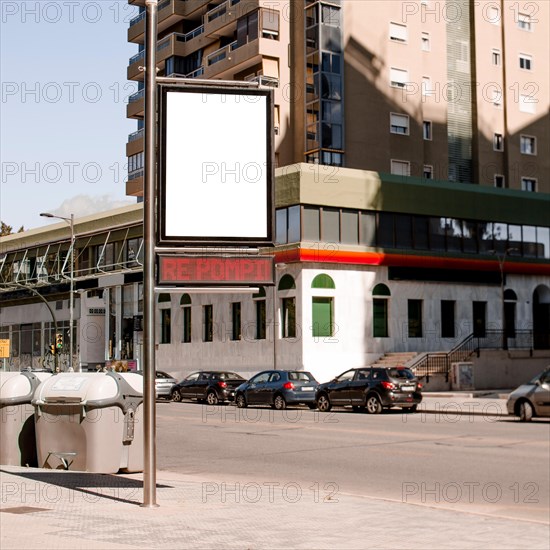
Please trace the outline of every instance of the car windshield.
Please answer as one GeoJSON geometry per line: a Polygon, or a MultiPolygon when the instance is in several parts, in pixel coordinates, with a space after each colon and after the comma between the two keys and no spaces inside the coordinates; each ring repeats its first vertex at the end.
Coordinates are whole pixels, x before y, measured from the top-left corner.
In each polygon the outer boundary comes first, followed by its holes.
{"type": "Polygon", "coordinates": [[[172,376],[162,371],[156,371],[156,378],[172,378],[172,376]]]}
{"type": "Polygon", "coordinates": [[[388,374],[389,372],[390,377],[400,379],[406,379],[411,380],[415,378],[414,375],[410,369],[404,368],[393,368],[389,370],[388,374]]]}
{"type": "Polygon", "coordinates": [[[542,383],[547,383],[550,379],[550,370],[546,370],[541,373],[537,374],[532,380],[530,380],[529,384],[536,384],[538,380],[542,383]]]}
{"type": "Polygon", "coordinates": [[[295,371],[293,372],[289,372],[288,374],[289,380],[294,381],[301,381],[308,382],[315,381],[314,377],[308,372],[300,371],[295,371]]]}

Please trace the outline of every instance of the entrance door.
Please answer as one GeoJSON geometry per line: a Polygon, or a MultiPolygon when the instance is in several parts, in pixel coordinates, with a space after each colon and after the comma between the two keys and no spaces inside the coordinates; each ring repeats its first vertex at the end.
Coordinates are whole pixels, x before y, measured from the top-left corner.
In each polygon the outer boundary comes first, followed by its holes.
{"type": "Polygon", "coordinates": [[[536,288],[533,294],[533,326],[534,348],[537,349],[550,349],[550,290],[546,285],[541,285],[536,288]]]}
{"type": "Polygon", "coordinates": [[[486,302],[481,302],[473,301],[473,332],[475,337],[486,337],[486,302]]]}

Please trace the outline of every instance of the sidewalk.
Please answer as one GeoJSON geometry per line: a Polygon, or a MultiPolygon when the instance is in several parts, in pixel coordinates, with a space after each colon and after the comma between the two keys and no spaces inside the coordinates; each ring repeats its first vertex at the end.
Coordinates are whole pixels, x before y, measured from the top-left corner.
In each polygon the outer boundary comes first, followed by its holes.
{"type": "Polygon", "coordinates": [[[294,549],[429,548],[462,549],[514,549],[518,547],[547,550],[550,546],[548,525],[515,519],[486,516],[394,501],[354,496],[340,493],[334,499],[301,487],[283,488],[250,484],[246,487],[223,487],[213,482],[203,482],[195,477],[167,472],[158,472],[157,508],[145,508],[138,506],[142,501],[142,475],[106,475],[5,466],[0,469],[1,492],[0,515],[0,546],[3,550],[22,549],[90,550],[103,549],[201,549],[224,548],[247,549],[282,548],[294,549]]]}
{"type": "Polygon", "coordinates": [[[450,416],[480,416],[491,417],[508,416],[506,404],[507,398],[512,390],[494,390],[486,391],[444,392],[423,392],[423,400],[418,409],[419,412],[431,413],[441,413],[450,416]]]}

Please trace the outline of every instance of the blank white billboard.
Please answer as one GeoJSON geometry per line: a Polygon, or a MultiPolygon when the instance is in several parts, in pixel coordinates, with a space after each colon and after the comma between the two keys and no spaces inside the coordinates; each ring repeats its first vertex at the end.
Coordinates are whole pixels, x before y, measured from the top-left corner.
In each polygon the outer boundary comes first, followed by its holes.
{"type": "Polygon", "coordinates": [[[231,241],[267,242],[272,240],[272,161],[271,96],[269,91],[204,90],[180,88],[168,88],[163,95],[163,117],[161,188],[160,241],[206,242],[231,241]]]}

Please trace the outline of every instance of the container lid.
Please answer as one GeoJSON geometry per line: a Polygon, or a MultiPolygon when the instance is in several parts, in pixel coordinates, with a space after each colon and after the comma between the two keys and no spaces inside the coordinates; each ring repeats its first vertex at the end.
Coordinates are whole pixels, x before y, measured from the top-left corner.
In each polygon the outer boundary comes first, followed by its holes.
{"type": "Polygon", "coordinates": [[[0,405],[30,403],[35,390],[43,380],[51,377],[51,373],[43,372],[21,371],[23,372],[0,372],[0,405]]]}
{"type": "Polygon", "coordinates": [[[59,404],[81,404],[90,407],[101,407],[117,405],[125,410],[129,398],[142,398],[142,379],[139,375],[128,373],[101,372],[97,373],[82,373],[73,372],[69,373],[59,373],[46,380],[37,388],[32,403],[36,405],[59,404]]]}

